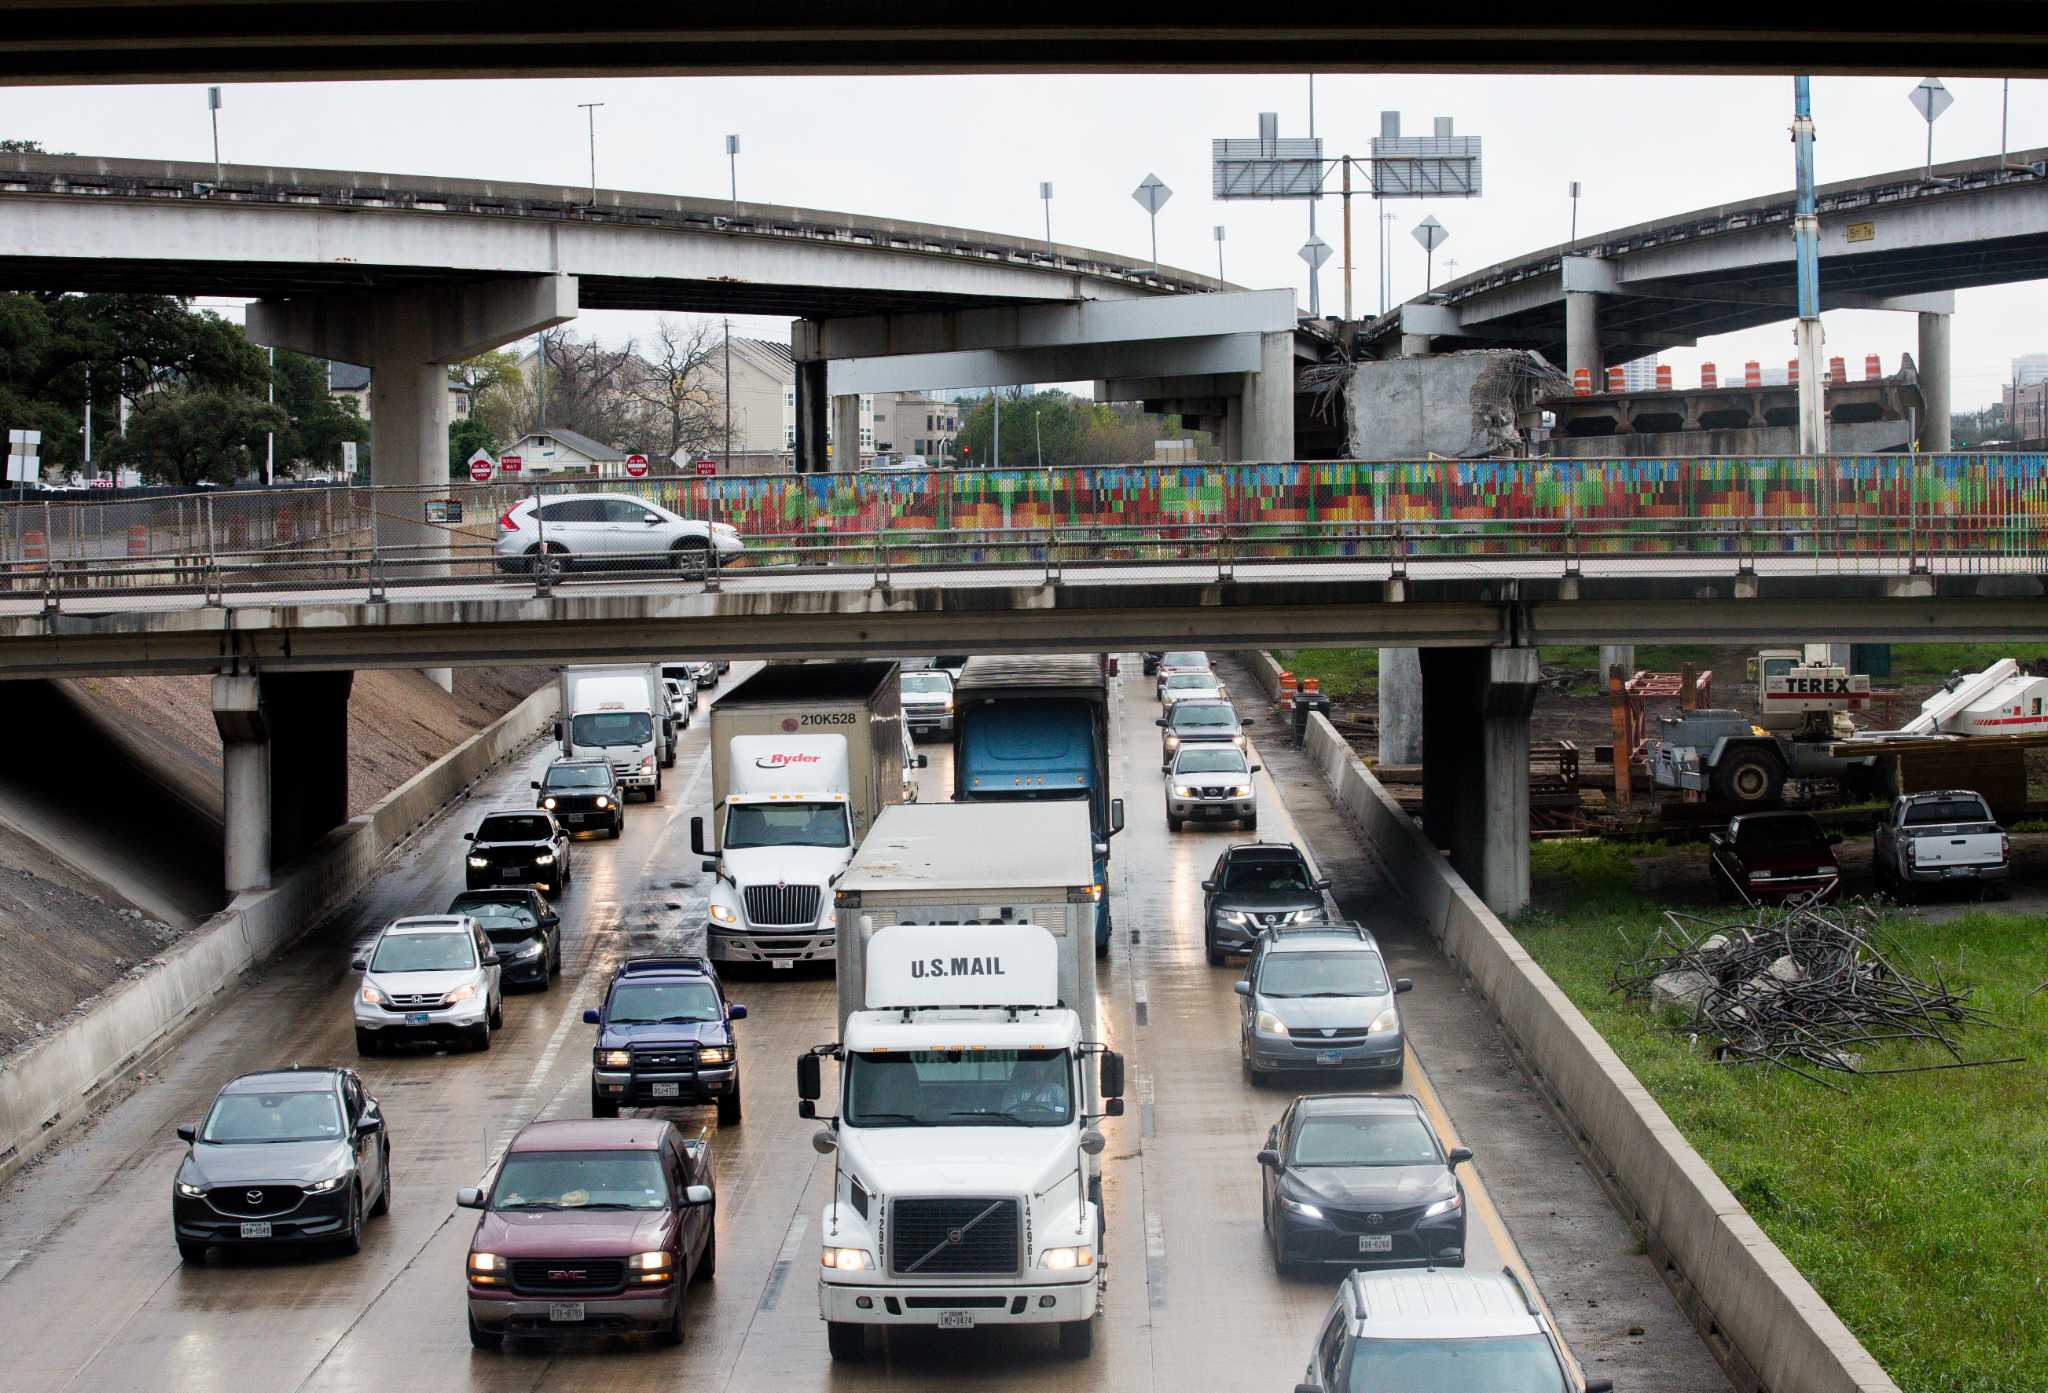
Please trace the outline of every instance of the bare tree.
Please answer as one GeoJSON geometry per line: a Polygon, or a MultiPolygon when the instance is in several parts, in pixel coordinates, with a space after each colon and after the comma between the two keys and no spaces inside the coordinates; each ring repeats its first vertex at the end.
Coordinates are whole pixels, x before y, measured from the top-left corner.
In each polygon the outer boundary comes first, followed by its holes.
{"type": "Polygon", "coordinates": [[[722,430],[722,396],[716,381],[716,360],[724,345],[708,320],[689,324],[664,316],[652,340],[621,378],[622,391],[640,407],[638,444],[649,454],[680,460],[705,452],[722,430]]]}
{"type": "Polygon", "coordinates": [[[527,429],[555,428],[572,430],[609,445],[630,441],[637,434],[639,405],[625,387],[639,369],[631,339],[614,349],[559,329],[542,333],[545,384],[531,384],[527,429]]]}

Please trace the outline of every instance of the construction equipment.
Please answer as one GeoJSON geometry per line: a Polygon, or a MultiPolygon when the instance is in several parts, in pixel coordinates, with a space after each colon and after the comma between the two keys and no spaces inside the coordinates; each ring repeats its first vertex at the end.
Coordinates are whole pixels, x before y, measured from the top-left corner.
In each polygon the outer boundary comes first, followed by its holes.
{"type": "Polygon", "coordinates": [[[1658,720],[1656,736],[1645,743],[1645,761],[1653,786],[1687,791],[1749,808],[1778,803],[1787,780],[1833,780],[1858,793],[1877,784],[1876,756],[1834,753],[1838,744],[1858,734],[1847,713],[1864,709],[1871,700],[1870,678],[1825,660],[1824,645],[1821,651],[1765,650],[1749,663],[1749,673],[1758,684],[1757,710],[1748,713],[1726,708],[1691,710],[1658,720]]]}

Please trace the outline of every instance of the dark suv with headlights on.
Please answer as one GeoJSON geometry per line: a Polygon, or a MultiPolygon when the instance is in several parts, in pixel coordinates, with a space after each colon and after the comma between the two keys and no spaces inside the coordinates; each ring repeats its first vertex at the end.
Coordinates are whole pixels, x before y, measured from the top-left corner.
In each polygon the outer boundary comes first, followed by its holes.
{"type": "Polygon", "coordinates": [[[1454,1169],[1473,1157],[1469,1148],[1444,1148],[1416,1098],[1408,1095],[1334,1094],[1297,1097],[1271,1130],[1257,1160],[1262,1169],[1263,1224],[1275,1268],[1284,1273],[1296,1264],[1331,1264],[1347,1269],[1379,1265],[1464,1266],[1466,1228],[1465,1195],[1454,1169]]]}
{"type": "Polygon", "coordinates": [[[596,1118],[617,1117],[620,1107],[678,1106],[716,1102],[720,1126],[737,1125],[743,1116],[734,1022],[746,1018],[747,1007],[727,1001],[721,980],[709,960],[696,957],[651,957],[628,960],[614,975],[602,1009],[584,1011],[584,1022],[600,1027],[593,1055],[591,1106],[596,1118]]]}
{"type": "Polygon", "coordinates": [[[461,892],[452,899],[446,913],[473,917],[482,928],[500,959],[501,985],[528,985],[546,989],[562,967],[559,916],[540,892],[526,887],[461,892]]]}
{"type": "Polygon", "coordinates": [[[470,889],[498,886],[542,886],[551,897],[560,896],[572,877],[569,838],[551,813],[543,809],[501,811],[485,816],[476,831],[464,834],[464,840],[472,843],[466,857],[466,886],[470,889]]]}
{"type": "Polygon", "coordinates": [[[176,1244],[185,1261],[202,1262],[207,1246],[268,1247],[314,1243],[331,1245],[348,1254],[359,1251],[366,1216],[387,1214],[390,1202],[390,1138],[379,1106],[353,1071],[335,1067],[295,1067],[240,1075],[221,1088],[202,1123],[176,1128],[189,1149],[174,1178],[172,1206],[176,1244]]]}
{"type": "Polygon", "coordinates": [[[471,1239],[466,1264],[469,1337],[475,1348],[497,1350],[505,1336],[563,1337],[647,1331],[668,1346],[683,1342],[688,1285],[713,1275],[716,1265],[715,1199],[708,1142],[684,1139],[667,1120],[637,1119],[622,1121],[542,1121],[529,1124],[514,1137],[489,1187],[458,1190],[457,1206],[483,1211],[471,1239]]]}
{"type": "Polygon", "coordinates": [[[1243,729],[1254,724],[1254,718],[1247,717],[1240,719],[1232,705],[1225,701],[1188,700],[1173,704],[1167,715],[1155,721],[1162,729],[1161,772],[1170,768],[1177,753],[1186,746],[1208,743],[1229,744],[1241,751],[1247,750],[1248,742],[1243,729]]]}
{"type": "Polygon", "coordinates": [[[1262,931],[1321,921],[1329,918],[1324,894],[1331,882],[1317,876],[1304,854],[1292,844],[1243,843],[1226,848],[1204,883],[1204,943],[1209,964],[1220,967],[1228,954],[1250,952],[1262,931]]]}
{"type": "Polygon", "coordinates": [[[554,816],[557,822],[570,833],[603,829],[611,839],[617,839],[623,830],[625,793],[609,760],[604,758],[579,758],[554,761],[541,779],[530,786],[536,791],[536,805],[554,816]]]}

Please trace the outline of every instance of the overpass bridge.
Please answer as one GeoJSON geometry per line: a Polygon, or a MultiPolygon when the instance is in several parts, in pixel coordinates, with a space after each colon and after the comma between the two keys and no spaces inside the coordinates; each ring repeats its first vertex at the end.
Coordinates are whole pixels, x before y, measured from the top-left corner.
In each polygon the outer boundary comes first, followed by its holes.
{"type": "MultiPolygon", "coordinates": [[[[1790,319],[1796,315],[1792,190],[1683,213],[1538,251],[1461,277],[1376,319],[1359,333],[1363,353],[1375,357],[1483,346],[1532,348],[1571,371],[1587,368],[1597,388],[1606,367],[1714,335],[1790,319]]],[[[1819,187],[1821,308],[1893,309],[1920,315],[1920,350],[1916,360],[1928,420],[1921,439],[1937,451],[1949,445],[1949,320],[1955,289],[2048,278],[2048,148],[2012,154],[2005,164],[1979,158],[1837,182],[1819,187]]]]}
{"type": "MultiPolygon", "coordinates": [[[[1420,649],[1417,694],[1428,761],[1459,773],[1445,788],[1510,816],[1526,808],[1527,736],[1540,644],[2048,641],[2048,458],[2038,455],[1770,459],[1345,462],[677,479],[616,488],[737,527],[748,542],[742,563],[697,580],[673,570],[671,554],[617,557],[589,574],[494,555],[497,511],[520,495],[497,488],[324,490],[10,507],[0,511],[0,679],[119,673],[210,673],[229,764],[230,867],[270,863],[251,850],[266,827],[281,860],[294,844],[275,828],[325,827],[345,787],[345,710],[355,668],[663,659],[678,656],[776,657],[1372,645],[1420,649]],[[428,516],[442,535],[429,547],[388,536],[428,516]]],[[[1523,903],[1528,862],[1477,820],[1453,833],[1452,855],[1497,907],[1523,903]]]]}

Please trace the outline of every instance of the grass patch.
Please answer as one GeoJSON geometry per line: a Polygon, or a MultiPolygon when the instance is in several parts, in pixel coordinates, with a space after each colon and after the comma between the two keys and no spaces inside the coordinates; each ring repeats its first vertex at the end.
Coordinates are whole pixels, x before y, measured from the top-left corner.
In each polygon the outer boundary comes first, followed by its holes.
{"type": "Polygon", "coordinates": [[[1316,677],[1321,683],[1321,691],[1335,699],[1356,699],[1376,696],[1378,648],[1373,647],[1275,651],[1274,655],[1283,668],[1294,673],[1297,678],[1316,677]]]}
{"type": "Polygon", "coordinates": [[[1898,644],[1891,647],[1892,678],[1942,679],[1952,672],[1975,673],[2000,659],[2010,657],[2023,660],[2030,655],[2010,644],[1987,643],[1983,644],[1949,643],[1945,644],[1898,644]]]}
{"type": "Polygon", "coordinates": [[[1890,925],[1913,955],[1974,992],[1973,1001],[2008,1028],[1965,1032],[1965,1057],[2027,1056],[2027,1065],[1852,1080],[1844,1097],[1781,1072],[1715,1065],[1607,986],[1625,934],[1639,938],[1659,919],[1658,905],[1634,891],[1629,849],[1594,842],[1552,842],[1531,849],[1538,904],[1513,925],[1520,941],[1611,1044],[1754,1217],[1900,1385],[1917,1393],[2048,1393],[2048,992],[2023,999],[2048,973],[2041,919],[1984,911],[1934,924],[1902,914],[1890,925]]]}

